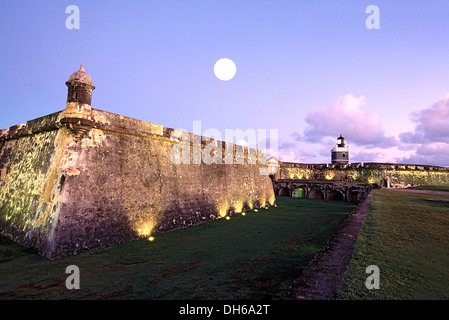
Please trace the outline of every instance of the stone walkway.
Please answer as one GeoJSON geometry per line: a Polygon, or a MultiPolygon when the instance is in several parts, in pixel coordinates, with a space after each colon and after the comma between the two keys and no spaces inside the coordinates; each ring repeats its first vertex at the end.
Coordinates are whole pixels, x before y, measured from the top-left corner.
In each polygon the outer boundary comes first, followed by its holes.
{"type": "Polygon", "coordinates": [[[340,226],[336,232],[305,269],[301,277],[293,283],[284,296],[284,300],[336,300],[343,284],[349,264],[352,258],[356,241],[372,199],[373,192],[371,192],[351,213],[340,226]]]}

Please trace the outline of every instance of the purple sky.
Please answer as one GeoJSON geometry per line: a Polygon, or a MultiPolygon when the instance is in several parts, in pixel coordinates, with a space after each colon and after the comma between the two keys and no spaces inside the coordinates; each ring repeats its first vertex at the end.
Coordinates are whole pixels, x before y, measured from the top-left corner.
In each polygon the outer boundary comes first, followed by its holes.
{"type": "Polygon", "coordinates": [[[351,148],[351,162],[370,161],[418,163],[449,166],[449,0],[412,1],[398,0],[335,0],[232,0],[86,1],[22,1],[3,0],[0,24],[1,129],[63,109],[65,105],[67,89],[64,81],[83,64],[95,83],[92,107],[171,127],[193,131],[193,121],[201,121],[202,130],[215,129],[225,134],[226,129],[277,129],[279,136],[279,156],[280,160],[313,163],[330,163],[330,150],[341,133],[351,148]],[[213,73],[214,62],[223,57],[233,60],[237,67],[237,75],[231,81],[220,81],[213,73]],[[365,25],[367,6],[376,4],[380,11],[380,29],[368,30],[365,25]],[[66,7],[73,4],[80,8],[80,29],[66,29],[66,7]]]}

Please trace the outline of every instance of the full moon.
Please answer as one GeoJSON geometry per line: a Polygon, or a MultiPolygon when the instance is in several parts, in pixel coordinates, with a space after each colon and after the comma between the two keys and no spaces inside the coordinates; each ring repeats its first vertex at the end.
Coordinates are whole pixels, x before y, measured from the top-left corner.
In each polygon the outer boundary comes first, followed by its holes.
{"type": "Polygon", "coordinates": [[[227,81],[233,79],[236,73],[236,67],[235,63],[231,60],[227,58],[222,58],[215,63],[214,70],[215,76],[219,79],[223,81],[227,81]]]}

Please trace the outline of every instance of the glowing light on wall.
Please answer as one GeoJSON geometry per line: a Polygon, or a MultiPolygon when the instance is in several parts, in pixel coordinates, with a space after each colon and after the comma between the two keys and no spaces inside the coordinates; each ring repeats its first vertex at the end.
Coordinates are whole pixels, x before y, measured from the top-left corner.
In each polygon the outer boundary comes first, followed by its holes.
{"type": "Polygon", "coordinates": [[[233,204],[236,213],[239,213],[243,211],[243,201],[238,201],[234,203],[234,206],[233,204]]]}
{"type": "Polygon", "coordinates": [[[275,196],[273,195],[275,194],[271,195],[269,199],[269,203],[270,205],[274,205],[275,201],[275,196]]]}
{"type": "Polygon", "coordinates": [[[262,195],[264,196],[261,196],[260,201],[260,205],[261,207],[265,206],[267,201],[266,199],[266,195],[262,195]]]}
{"type": "Polygon", "coordinates": [[[348,175],[348,177],[354,181],[357,181],[359,179],[360,175],[360,173],[354,170],[352,170],[348,175]]]}
{"type": "Polygon", "coordinates": [[[327,171],[329,172],[326,172],[325,179],[328,180],[332,180],[335,176],[335,172],[331,171],[327,171]]]}
{"type": "Polygon", "coordinates": [[[154,222],[150,221],[142,223],[137,229],[137,232],[140,238],[141,237],[146,237],[150,236],[153,230],[155,225],[154,222]]]}
{"type": "Polygon", "coordinates": [[[221,218],[224,218],[227,214],[227,213],[229,206],[227,202],[226,202],[219,204],[217,208],[218,213],[221,218]]]}

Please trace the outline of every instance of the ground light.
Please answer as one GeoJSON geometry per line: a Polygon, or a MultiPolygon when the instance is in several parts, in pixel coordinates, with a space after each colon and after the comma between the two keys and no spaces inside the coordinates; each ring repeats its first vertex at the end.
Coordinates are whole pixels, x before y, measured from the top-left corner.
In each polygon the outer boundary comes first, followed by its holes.
{"type": "Polygon", "coordinates": [[[230,220],[230,217],[228,216],[227,215],[226,220],[230,220]]]}
{"type": "Polygon", "coordinates": [[[153,242],[155,238],[152,236],[147,239],[152,242],[152,240],[153,242]]]}

